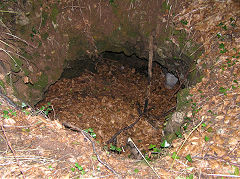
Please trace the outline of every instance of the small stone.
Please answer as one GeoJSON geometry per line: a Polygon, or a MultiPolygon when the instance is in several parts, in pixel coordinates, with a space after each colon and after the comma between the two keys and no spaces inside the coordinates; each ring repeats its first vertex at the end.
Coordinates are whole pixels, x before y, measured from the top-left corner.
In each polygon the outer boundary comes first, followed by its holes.
{"type": "Polygon", "coordinates": [[[166,79],[165,86],[167,89],[171,89],[175,86],[178,81],[178,78],[173,75],[174,74],[168,73],[166,75],[166,79]]]}
{"type": "Polygon", "coordinates": [[[224,123],[227,124],[230,122],[230,117],[228,116],[226,116],[224,120],[224,123]]]}
{"type": "Polygon", "coordinates": [[[217,116],[215,119],[219,121],[220,120],[224,119],[224,116],[220,115],[222,116],[217,116]]]}
{"type": "Polygon", "coordinates": [[[13,125],[17,122],[13,119],[11,118],[6,118],[5,120],[4,118],[4,125],[13,125]]]}
{"type": "Polygon", "coordinates": [[[184,113],[180,112],[175,112],[172,116],[172,121],[176,122],[180,124],[184,121],[184,113]]]}
{"type": "Polygon", "coordinates": [[[28,24],[29,24],[29,18],[25,15],[26,14],[22,12],[18,14],[16,18],[16,24],[18,24],[22,26],[24,26],[28,24]]]}
{"type": "Polygon", "coordinates": [[[235,138],[230,138],[229,143],[231,145],[236,145],[238,142],[239,141],[235,138]]]}
{"type": "Polygon", "coordinates": [[[192,112],[190,110],[187,114],[187,117],[190,117],[188,118],[192,117],[192,112]]]}
{"type": "Polygon", "coordinates": [[[75,156],[70,156],[72,157],[67,159],[72,163],[76,163],[78,161],[73,157],[75,156]]]}
{"type": "Polygon", "coordinates": [[[224,134],[225,132],[225,130],[221,128],[217,130],[217,134],[224,134]]]}

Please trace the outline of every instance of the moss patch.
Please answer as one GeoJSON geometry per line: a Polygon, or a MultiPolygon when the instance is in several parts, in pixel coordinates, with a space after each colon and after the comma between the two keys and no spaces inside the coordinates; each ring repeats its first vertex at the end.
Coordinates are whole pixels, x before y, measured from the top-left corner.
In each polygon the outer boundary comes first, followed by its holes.
{"type": "Polygon", "coordinates": [[[21,60],[18,58],[14,56],[12,56],[13,60],[12,58],[11,70],[16,73],[20,72],[21,69],[23,64],[21,60]]]}
{"type": "Polygon", "coordinates": [[[42,73],[38,80],[32,87],[35,89],[37,89],[43,91],[43,89],[47,86],[48,82],[48,76],[46,74],[42,73]]]}
{"type": "Polygon", "coordinates": [[[4,90],[5,88],[5,84],[3,80],[0,80],[0,85],[4,90]]]}
{"type": "Polygon", "coordinates": [[[52,8],[50,9],[52,9],[50,17],[52,21],[56,24],[56,20],[58,13],[59,15],[59,11],[57,5],[58,4],[54,4],[52,8]]]}
{"type": "Polygon", "coordinates": [[[190,106],[190,104],[191,104],[189,99],[187,99],[190,94],[189,95],[189,90],[188,88],[184,88],[186,89],[182,89],[179,93],[178,91],[177,98],[177,105],[176,110],[179,111],[180,111],[190,106]]]}

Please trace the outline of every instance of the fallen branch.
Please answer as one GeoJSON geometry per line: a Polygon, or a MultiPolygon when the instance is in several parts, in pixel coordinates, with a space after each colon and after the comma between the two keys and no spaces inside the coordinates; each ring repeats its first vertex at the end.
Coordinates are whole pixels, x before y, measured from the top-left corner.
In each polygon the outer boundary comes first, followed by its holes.
{"type": "Polygon", "coordinates": [[[95,144],[90,135],[81,129],[75,126],[65,122],[61,123],[66,127],[76,131],[79,132],[81,132],[91,143],[93,148],[93,152],[94,152],[99,162],[103,165],[109,170],[117,176],[118,178],[122,178],[116,171],[107,164],[101,160],[96,150],[95,144]]]}
{"type": "Polygon", "coordinates": [[[118,135],[120,135],[122,132],[131,128],[141,119],[142,115],[139,115],[138,119],[130,125],[123,128],[114,134],[114,135],[111,139],[106,142],[108,144],[112,143],[118,135]]]}
{"type": "MultiPolygon", "coordinates": [[[[182,144],[178,149],[176,153],[176,155],[177,157],[179,153],[182,148],[188,139],[195,130],[202,124],[203,120],[203,118],[198,124],[198,125],[193,128],[191,132],[190,132],[186,138],[182,143],[182,144]]],[[[170,168],[172,169],[173,166],[176,159],[176,157],[174,157],[173,161],[170,168]]]]}
{"type": "Polygon", "coordinates": [[[154,169],[149,163],[141,152],[138,148],[130,137],[129,136],[128,141],[129,143],[130,141],[137,150],[142,157],[145,161],[147,164],[153,171],[157,176],[159,179],[160,177],[154,169]]]}
{"type": "Polygon", "coordinates": [[[5,131],[3,125],[1,127],[5,138],[8,146],[11,151],[12,152],[14,157],[16,161],[18,166],[19,166],[20,173],[21,173],[23,178],[25,179],[26,178],[24,174],[21,166],[18,159],[17,160],[16,154],[14,150],[11,145],[10,141],[9,141],[5,131]]]}

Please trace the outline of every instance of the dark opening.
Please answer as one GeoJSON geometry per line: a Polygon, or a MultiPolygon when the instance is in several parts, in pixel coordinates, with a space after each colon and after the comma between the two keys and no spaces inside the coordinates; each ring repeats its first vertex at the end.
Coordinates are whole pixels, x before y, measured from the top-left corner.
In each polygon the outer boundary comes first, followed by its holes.
{"type": "Polygon", "coordinates": [[[53,85],[49,87],[44,100],[36,106],[41,107],[49,102],[53,105],[54,109],[50,114],[50,118],[59,120],[62,122],[66,122],[82,129],[86,129],[93,137],[96,133],[96,141],[108,146],[110,150],[135,158],[140,157],[133,147],[127,143],[128,138],[131,138],[143,153],[147,152],[154,149],[150,147],[156,144],[156,148],[160,148],[160,146],[165,118],[169,113],[175,110],[176,102],[175,92],[178,88],[179,84],[174,85],[170,87],[166,85],[167,71],[156,62],[153,63],[150,96],[148,100],[148,104],[146,104],[146,92],[148,85],[148,60],[141,59],[134,55],[128,57],[122,53],[104,52],[99,60],[84,59],[80,59],[73,61],[69,61],[60,79],[53,85]]]}

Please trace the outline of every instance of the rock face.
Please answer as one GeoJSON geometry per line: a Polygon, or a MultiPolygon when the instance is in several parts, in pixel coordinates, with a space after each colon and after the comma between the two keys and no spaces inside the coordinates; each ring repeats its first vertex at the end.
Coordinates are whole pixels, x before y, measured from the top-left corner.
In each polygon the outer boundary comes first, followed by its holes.
{"type": "MultiPolygon", "coordinates": [[[[124,0],[104,1],[94,0],[87,2],[83,1],[79,2],[61,1],[54,2],[50,1],[38,1],[34,0],[22,5],[22,6],[27,17],[19,15],[15,15],[15,24],[11,22],[8,16],[3,16],[3,20],[10,29],[15,29],[15,35],[23,41],[15,46],[22,50],[17,52],[20,56],[14,56],[13,58],[5,59],[2,66],[5,66],[8,71],[3,74],[14,74],[6,76],[7,80],[2,82],[9,84],[18,98],[33,105],[40,101],[44,93],[50,85],[56,82],[60,77],[64,69],[69,65],[69,61],[79,59],[84,63],[85,57],[98,58],[101,53],[106,51],[117,52],[123,52],[128,56],[135,55],[142,59],[148,59],[149,51],[149,37],[151,33],[154,37],[153,44],[153,60],[157,62],[169,71],[173,75],[167,74],[166,85],[169,89],[173,88],[177,81],[176,75],[179,81],[185,80],[187,73],[191,67],[192,62],[199,56],[198,51],[201,51],[200,44],[196,44],[186,32],[182,30],[176,30],[173,25],[172,12],[176,13],[178,7],[175,6],[175,1],[165,1],[161,0],[157,1],[131,1],[130,5],[128,0],[124,0]]],[[[17,5],[9,3],[7,8],[13,8],[17,11],[17,5]]]]}
{"type": "Polygon", "coordinates": [[[165,86],[167,89],[171,89],[175,86],[178,81],[178,78],[173,75],[174,74],[168,73],[166,75],[165,86]]]}

